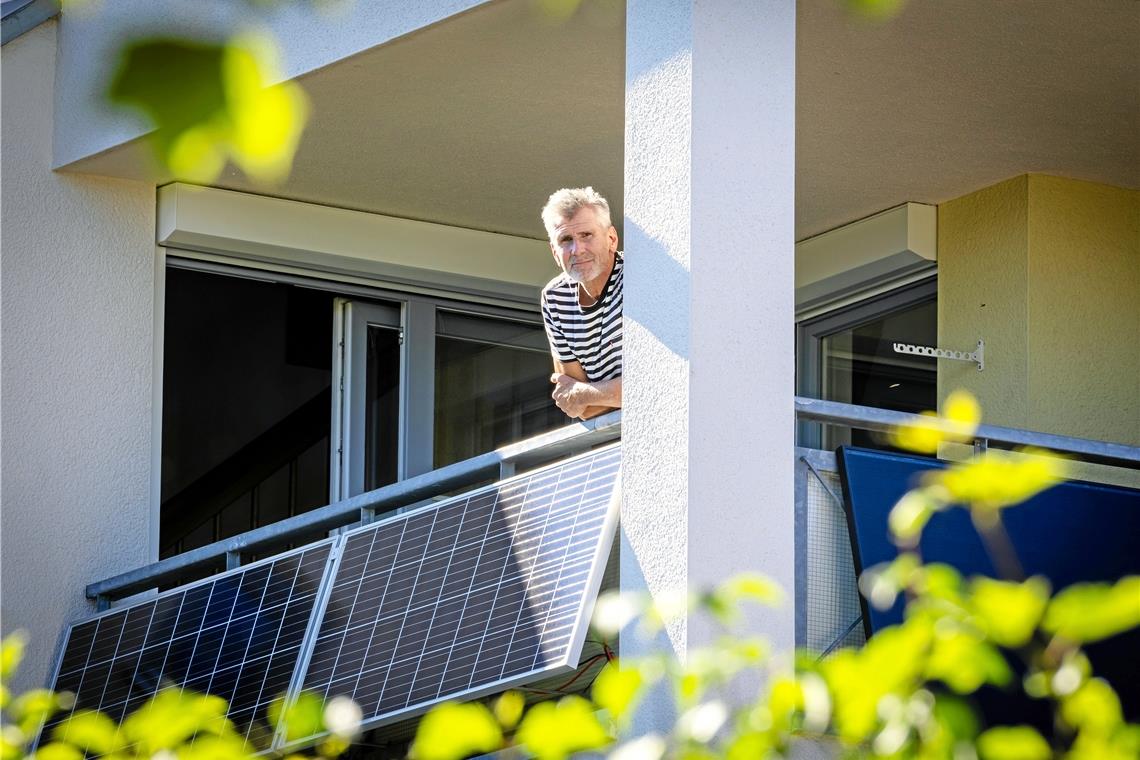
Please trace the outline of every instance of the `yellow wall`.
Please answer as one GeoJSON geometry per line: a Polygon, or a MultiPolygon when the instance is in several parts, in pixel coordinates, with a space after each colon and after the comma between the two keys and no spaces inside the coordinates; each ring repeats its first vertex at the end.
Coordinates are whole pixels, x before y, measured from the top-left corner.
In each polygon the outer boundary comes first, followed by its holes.
{"type": "Polygon", "coordinates": [[[958,386],[972,390],[982,402],[986,423],[1140,445],[1140,191],[1042,175],[1023,175],[940,205],[938,223],[939,297],[939,345],[971,351],[979,337],[986,340],[986,368],[982,373],[966,362],[939,361],[939,399],[958,386]]]}

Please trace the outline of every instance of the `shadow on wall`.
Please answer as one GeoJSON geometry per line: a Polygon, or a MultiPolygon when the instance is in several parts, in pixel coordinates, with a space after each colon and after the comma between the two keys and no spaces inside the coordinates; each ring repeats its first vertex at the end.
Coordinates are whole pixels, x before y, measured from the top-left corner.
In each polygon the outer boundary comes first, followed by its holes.
{"type": "Polygon", "coordinates": [[[623,305],[625,318],[638,324],[657,339],[662,346],[681,359],[689,359],[690,287],[690,273],[668,254],[663,244],[650,236],[627,217],[625,247],[626,251],[624,275],[626,282],[623,305]],[[631,290],[627,284],[632,281],[637,286],[631,290]]]}

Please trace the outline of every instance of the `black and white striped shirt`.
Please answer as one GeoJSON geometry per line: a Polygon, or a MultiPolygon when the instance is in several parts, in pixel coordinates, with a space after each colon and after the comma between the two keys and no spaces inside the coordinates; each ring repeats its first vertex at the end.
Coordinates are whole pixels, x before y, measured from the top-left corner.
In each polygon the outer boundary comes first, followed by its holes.
{"type": "Polygon", "coordinates": [[[618,252],[609,278],[597,302],[590,306],[580,306],[577,285],[564,274],[554,278],[542,289],[541,298],[542,315],[553,355],[561,362],[577,361],[581,364],[590,383],[622,376],[622,349],[623,255],[618,252]]]}

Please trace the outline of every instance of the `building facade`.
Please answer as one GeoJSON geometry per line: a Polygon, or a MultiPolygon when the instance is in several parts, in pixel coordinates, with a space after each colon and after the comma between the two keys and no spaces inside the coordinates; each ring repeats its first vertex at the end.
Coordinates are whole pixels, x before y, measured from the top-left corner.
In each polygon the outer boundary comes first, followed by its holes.
{"type": "MultiPolygon", "coordinates": [[[[1128,0],[1075,9],[1069,2],[912,4],[884,25],[853,20],[832,0],[702,3],[587,0],[556,15],[524,0],[348,4],[335,14],[287,4],[256,19],[244,5],[128,2],[49,19],[3,45],[3,628],[32,632],[22,685],[39,685],[48,676],[62,626],[93,611],[86,585],[303,510],[405,479],[557,426],[542,395],[544,368],[536,289],[554,273],[537,213],[556,187],[591,184],[612,199],[627,258],[620,585],[658,593],[760,569],[791,591],[805,582],[797,566],[793,471],[796,439],[829,448],[850,434],[796,427],[795,394],[910,410],[935,405],[957,386],[975,392],[992,424],[1140,446],[1140,67],[1134,55],[1138,9],[1128,0]],[[119,35],[165,28],[204,34],[254,21],[267,25],[284,49],[287,75],[308,89],[315,112],[288,182],[267,191],[229,170],[206,190],[175,182],[149,164],[142,124],[107,109],[100,96],[119,35]],[[970,350],[985,340],[985,371],[965,361],[908,362],[878,350],[898,341],[970,350]],[[474,342],[503,352],[486,361],[464,352],[474,342]],[[226,482],[218,467],[237,456],[243,475],[226,482]],[[892,381],[913,395],[895,404],[885,394],[892,381]],[[502,410],[479,412],[472,404],[492,397],[502,410]],[[189,502],[211,504],[185,518],[189,502]]],[[[755,625],[783,650],[797,641],[794,609],[770,611],[755,625]]],[[[680,619],[661,643],[682,654],[703,630],[680,619]]],[[[1134,483],[1134,472],[1098,476],[1134,483]]]]}

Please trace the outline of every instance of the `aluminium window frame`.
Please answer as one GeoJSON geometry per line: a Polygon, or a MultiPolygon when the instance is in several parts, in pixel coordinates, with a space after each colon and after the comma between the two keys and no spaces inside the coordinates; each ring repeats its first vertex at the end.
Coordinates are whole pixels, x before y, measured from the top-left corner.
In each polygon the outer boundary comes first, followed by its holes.
{"type": "MultiPolygon", "coordinates": [[[[823,340],[835,334],[880,319],[894,312],[905,310],[937,298],[937,273],[928,277],[797,322],[796,327],[796,395],[808,398],[822,398],[823,366],[823,340]]],[[[813,449],[821,449],[823,444],[823,424],[810,422],[797,422],[797,446],[813,449]]]]}

